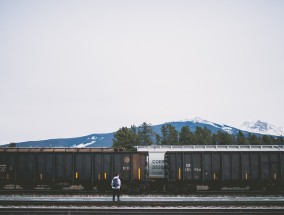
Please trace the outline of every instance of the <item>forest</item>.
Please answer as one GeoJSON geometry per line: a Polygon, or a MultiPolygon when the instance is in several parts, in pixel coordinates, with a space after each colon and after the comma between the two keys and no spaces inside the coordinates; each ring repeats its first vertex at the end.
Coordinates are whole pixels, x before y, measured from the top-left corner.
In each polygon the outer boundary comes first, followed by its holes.
{"type": "Polygon", "coordinates": [[[239,131],[237,135],[235,135],[225,132],[218,131],[217,133],[212,133],[208,128],[204,127],[196,127],[195,131],[191,131],[187,125],[181,128],[180,132],[177,131],[175,127],[170,124],[166,124],[162,125],[160,133],[153,132],[152,125],[145,122],[138,127],[134,125],[129,128],[125,127],[120,128],[114,135],[113,142],[113,148],[124,148],[128,150],[134,150],[134,146],[141,145],[209,145],[284,145],[284,140],[282,136],[278,137],[267,135],[256,134],[250,133],[245,136],[242,131],[239,131]]]}

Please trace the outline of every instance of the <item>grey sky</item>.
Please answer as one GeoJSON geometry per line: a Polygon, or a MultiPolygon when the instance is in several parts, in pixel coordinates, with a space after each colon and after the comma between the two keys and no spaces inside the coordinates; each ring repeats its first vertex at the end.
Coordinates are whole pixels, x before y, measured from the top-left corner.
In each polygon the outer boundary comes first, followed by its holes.
{"type": "Polygon", "coordinates": [[[284,1],[278,0],[234,0],[204,1],[158,0],[122,1],[117,0],[87,1],[50,1],[0,0],[0,143],[67,137],[81,136],[93,133],[103,133],[117,131],[121,126],[139,125],[143,122],[154,124],[189,119],[197,116],[212,121],[237,126],[245,121],[260,120],[284,127],[283,109],[284,75],[284,1]]]}

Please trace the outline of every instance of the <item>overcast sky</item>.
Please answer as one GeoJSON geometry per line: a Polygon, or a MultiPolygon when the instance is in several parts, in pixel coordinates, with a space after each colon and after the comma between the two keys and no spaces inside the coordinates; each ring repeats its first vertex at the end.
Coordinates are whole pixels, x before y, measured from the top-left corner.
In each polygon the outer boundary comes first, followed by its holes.
{"type": "Polygon", "coordinates": [[[262,120],[284,128],[284,102],[283,98],[284,86],[284,0],[210,0],[206,1],[198,0],[150,0],[130,1],[118,0],[108,1],[82,0],[78,1],[50,0],[0,0],[0,143],[82,136],[94,133],[105,133],[117,131],[122,126],[140,125],[143,121],[154,125],[166,122],[190,119],[197,116],[210,121],[236,126],[246,121],[262,120]]]}

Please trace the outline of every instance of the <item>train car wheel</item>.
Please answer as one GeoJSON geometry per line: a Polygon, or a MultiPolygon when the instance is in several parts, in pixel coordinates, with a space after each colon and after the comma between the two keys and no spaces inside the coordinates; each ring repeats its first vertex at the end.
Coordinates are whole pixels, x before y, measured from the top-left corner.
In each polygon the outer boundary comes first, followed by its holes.
{"type": "Polygon", "coordinates": [[[142,184],[141,187],[142,193],[144,194],[148,194],[150,190],[149,185],[147,182],[146,184],[142,184]]]}
{"type": "Polygon", "coordinates": [[[221,186],[217,185],[210,185],[209,187],[209,191],[220,191],[221,190],[221,186]]]}
{"type": "Polygon", "coordinates": [[[121,191],[124,193],[130,193],[131,191],[131,189],[128,184],[124,185],[126,184],[122,184],[121,191]]]}
{"type": "Polygon", "coordinates": [[[166,185],[166,192],[169,193],[176,193],[177,191],[177,187],[173,184],[170,184],[166,185]]]}
{"type": "Polygon", "coordinates": [[[25,190],[31,190],[35,188],[35,186],[31,184],[21,184],[23,185],[19,185],[25,190]]]}
{"type": "MultiPolygon", "coordinates": [[[[104,193],[106,191],[106,187],[103,185],[97,185],[97,189],[100,193],[104,193]]],[[[110,189],[110,188],[109,187],[109,189],[110,189]]]]}
{"type": "Polygon", "coordinates": [[[187,194],[188,193],[191,194],[191,193],[195,193],[197,189],[197,186],[194,184],[189,184],[185,187],[184,191],[185,189],[187,194]]]}
{"type": "Polygon", "coordinates": [[[55,184],[51,186],[51,189],[54,190],[62,190],[63,186],[61,185],[55,184]]]}
{"type": "Polygon", "coordinates": [[[83,186],[85,190],[93,190],[94,187],[92,185],[88,184],[84,184],[81,186],[83,186]]]}
{"type": "Polygon", "coordinates": [[[251,184],[250,184],[249,188],[250,186],[250,190],[263,190],[264,187],[267,189],[270,189],[268,187],[270,186],[268,185],[265,186],[264,184],[258,183],[253,183],[251,184]]]}

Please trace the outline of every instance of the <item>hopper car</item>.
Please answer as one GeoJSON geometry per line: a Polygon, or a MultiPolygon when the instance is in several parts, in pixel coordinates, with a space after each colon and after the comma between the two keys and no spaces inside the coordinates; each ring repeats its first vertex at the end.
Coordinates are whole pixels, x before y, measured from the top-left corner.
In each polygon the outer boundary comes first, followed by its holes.
{"type": "Polygon", "coordinates": [[[149,175],[150,187],[159,192],[163,190],[180,193],[196,191],[197,186],[205,186],[211,190],[219,190],[226,187],[227,188],[233,187],[266,190],[284,190],[284,146],[280,145],[187,145],[183,146],[177,145],[173,146],[138,146],[137,151],[149,153],[149,175]]]}
{"type": "Polygon", "coordinates": [[[134,152],[118,152],[111,148],[0,148],[0,187],[4,187],[9,184],[17,185],[25,189],[30,189],[39,186],[45,186],[57,189],[74,185],[80,185],[87,189],[92,189],[95,187],[101,191],[110,190],[110,182],[115,173],[119,173],[122,181],[122,189],[131,190],[142,190],[147,179],[148,153],[134,152]]]}

